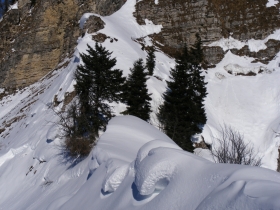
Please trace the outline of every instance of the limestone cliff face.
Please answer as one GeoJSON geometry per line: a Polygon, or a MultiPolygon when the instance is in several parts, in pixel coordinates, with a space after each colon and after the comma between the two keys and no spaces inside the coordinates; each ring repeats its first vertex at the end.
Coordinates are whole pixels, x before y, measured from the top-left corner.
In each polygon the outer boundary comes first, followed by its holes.
{"type": "Polygon", "coordinates": [[[111,14],[120,8],[123,4],[125,0],[104,0],[100,1],[92,0],[37,0],[34,8],[30,8],[30,0],[19,0],[19,9],[11,10],[5,15],[0,23],[0,87],[4,87],[8,90],[29,85],[37,81],[53,69],[70,54],[72,53],[76,45],[77,38],[81,35],[83,31],[79,29],[79,25],[78,21],[85,12],[94,12],[103,15],[107,15],[111,14]]]}
{"type": "MultiPolygon", "coordinates": [[[[252,38],[257,39],[264,39],[276,29],[280,27],[279,4],[274,7],[266,7],[267,0],[163,0],[159,0],[157,5],[154,0],[143,0],[137,3],[135,15],[139,24],[144,24],[145,19],[152,20],[154,24],[161,24],[163,27],[162,32],[152,37],[165,46],[158,44],[158,47],[167,53],[172,55],[178,48],[182,47],[184,43],[191,44],[195,41],[195,33],[199,33],[204,43],[208,44],[223,37],[228,38],[230,35],[234,38],[240,40],[247,40],[252,38]]],[[[205,48],[205,53],[208,63],[215,64],[220,61],[224,53],[221,48],[213,47],[215,48],[205,48]]],[[[271,58],[275,55],[275,51],[279,51],[279,42],[269,42],[270,46],[276,50],[266,51],[253,55],[260,60],[262,56],[271,58]]],[[[238,53],[252,56],[245,48],[238,53]]]]}
{"type": "MultiPolygon", "coordinates": [[[[29,85],[37,81],[53,69],[68,56],[71,55],[76,45],[76,39],[85,31],[80,29],[78,22],[82,15],[87,12],[92,12],[104,15],[109,15],[115,12],[124,4],[126,0],[37,0],[34,8],[30,8],[30,0],[19,0],[19,9],[9,11],[0,23],[0,88],[12,89],[29,85]]],[[[195,33],[199,32],[204,43],[207,44],[230,35],[239,40],[262,39],[280,27],[279,4],[274,7],[266,8],[267,0],[158,0],[157,5],[154,0],[141,0],[136,5],[135,17],[140,24],[144,24],[145,19],[151,20],[156,24],[160,24],[164,27],[160,33],[151,36],[159,48],[168,54],[173,55],[184,43],[191,44],[195,41],[195,33]]],[[[270,40],[267,44],[267,49],[256,53],[250,52],[247,46],[239,50],[233,48],[232,53],[254,57],[256,61],[267,62],[273,58],[280,49],[280,41],[270,40]]],[[[221,47],[204,47],[205,56],[208,66],[218,63],[223,57],[225,53],[221,47]]],[[[85,26],[93,33],[103,27],[101,18],[92,17],[85,26]]],[[[104,40],[106,36],[92,37],[97,40],[104,40]]]]}

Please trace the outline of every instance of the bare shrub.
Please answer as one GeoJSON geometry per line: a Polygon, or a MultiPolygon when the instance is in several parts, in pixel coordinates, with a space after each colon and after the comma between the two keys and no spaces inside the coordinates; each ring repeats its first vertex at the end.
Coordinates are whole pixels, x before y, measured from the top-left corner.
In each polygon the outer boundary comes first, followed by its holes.
{"type": "Polygon", "coordinates": [[[212,155],[215,161],[216,162],[221,163],[236,164],[256,166],[261,166],[261,158],[259,158],[254,150],[254,149],[249,143],[245,143],[243,135],[242,135],[236,130],[229,126],[224,125],[221,131],[221,133],[219,137],[215,139],[218,144],[218,147],[214,147],[212,144],[211,151],[212,155]]]}
{"type": "Polygon", "coordinates": [[[67,137],[64,143],[65,144],[65,148],[67,149],[69,153],[72,157],[76,157],[80,156],[83,157],[87,156],[90,152],[93,146],[92,142],[90,141],[89,140],[89,139],[81,137],[77,137],[73,136],[74,137],[67,137]]]}
{"type": "Polygon", "coordinates": [[[88,155],[95,144],[97,139],[97,135],[94,131],[90,132],[90,125],[86,115],[81,114],[79,104],[74,100],[68,107],[66,110],[57,111],[52,107],[53,112],[59,117],[59,121],[55,123],[60,127],[60,131],[59,137],[65,140],[63,144],[61,149],[64,155],[69,156],[72,158],[82,158],[88,155]]]}

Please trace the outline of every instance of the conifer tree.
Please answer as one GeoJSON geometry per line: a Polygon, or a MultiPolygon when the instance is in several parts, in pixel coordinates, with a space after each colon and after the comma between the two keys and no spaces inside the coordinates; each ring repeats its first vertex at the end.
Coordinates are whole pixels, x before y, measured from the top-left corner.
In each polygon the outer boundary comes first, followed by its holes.
{"type": "Polygon", "coordinates": [[[200,64],[203,57],[200,38],[197,35],[197,40],[193,48],[189,51],[186,46],[183,49],[182,53],[176,60],[176,65],[174,69],[171,69],[170,76],[171,80],[167,82],[167,90],[163,95],[164,103],[159,108],[158,118],[163,127],[164,132],[171,138],[181,147],[185,150],[193,152],[193,148],[191,138],[194,134],[201,132],[201,125],[205,124],[206,118],[203,102],[204,98],[206,95],[206,90],[204,78],[201,74],[201,68],[200,64]]]}
{"type": "Polygon", "coordinates": [[[98,136],[99,130],[105,130],[107,123],[113,116],[111,108],[108,103],[115,102],[119,102],[121,98],[125,77],[122,77],[122,71],[118,69],[112,69],[116,63],[116,59],[111,57],[112,52],[110,52],[100,45],[97,42],[94,49],[88,45],[87,54],[80,54],[84,65],[79,65],[75,72],[74,76],[76,81],[75,90],[79,100],[79,102],[74,109],[72,108],[69,113],[72,117],[73,125],[74,125],[72,131],[68,132],[68,148],[70,148],[72,143],[76,145],[77,139],[87,140],[93,143],[98,136]],[[76,133],[73,137],[72,133],[76,133]]]}
{"type": "Polygon", "coordinates": [[[146,83],[147,79],[147,74],[145,73],[145,69],[142,58],[138,60],[136,62],[135,60],[133,68],[130,69],[131,73],[128,77],[127,81],[126,82],[126,89],[124,102],[128,105],[127,110],[122,114],[126,114],[136,116],[146,121],[148,121],[150,117],[149,116],[151,111],[151,107],[150,103],[151,99],[150,94],[148,94],[148,91],[146,83]]]}
{"type": "Polygon", "coordinates": [[[196,34],[196,41],[194,45],[191,50],[192,62],[192,77],[190,81],[191,82],[190,86],[191,86],[193,90],[192,93],[192,101],[194,104],[194,108],[195,108],[192,113],[194,115],[193,118],[194,121],[199,124],[205,124],[206,122],[206,117],[204,108],[203,101],[207,94],[206,85],[207,83],[204,82],[204,76],[201,75],[202,71],[201,64],[203,61],[203,53],[201,39],[199,35],[200,34],[196,34]]]}
{"type": "Polygon", "coordinates": [[[150,51],[148,51],[148,54],[146,60],[146,67],[148,71],[150,76],[152,76],[154,71],[155,65],[155,49],[152,47],[150,51]]]}

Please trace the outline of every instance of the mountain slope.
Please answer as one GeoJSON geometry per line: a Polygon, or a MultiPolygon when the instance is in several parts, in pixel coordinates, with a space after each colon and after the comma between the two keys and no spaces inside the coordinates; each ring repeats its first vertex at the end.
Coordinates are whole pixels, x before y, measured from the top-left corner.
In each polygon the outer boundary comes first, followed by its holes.
{"type": "MultiPolygon", "coordinates": [[[[278,209],[280,205],[278,199],[280,178],[278,173],[266,169],[241,166],[230,166],[212,163],[194,155],[182,151],[167,137],[145,122],[130,116],[116,118],[111,121],[106,132],[101,137],[97,146],[83,162],[67,161],[61,149],[62,140],[57,122],[59,120],[53,110],[60,110],[71,101],[74,88],[73,73],[78,65],[82,63],[79,53],[86,52],[87,44],[94,46],[96,35],[105,34],[106,38],[102,45],[113,52],[112,56],[117,58],[116,68],[122,69],[126,76],[136,59],[145,58],[147,54],[137,42],[137,38],[143,38],[143,45],[149,46],[153,41],[146,35],[158,33],[162,30],[161,25],[154,25],[150,20],[146,20],[144,25],[139,25],[133,16],[136,1],[129,0],[120,10],[110,16],[102,16],[90,13],[84,14],[79,23],[81,28],[86,25],[92,16],[99,17],[105,23],[104,28],[93,34],[86,33],[78,39],[78,43],[74,53],[60,63],[59,67],[34,84],[3,97],[0,102],[1,147],[0,154],[0,209],[104,209],[175,209],[216,209],[236,208],[241,209],[256,209],[256,206],[263,209],[278,209]],[[158,180],[157,191],[152,192],[158,180]],[[221,195],[229,195],[227,200],[221,195]]],[[[208,120],[202,134],[206,142],[211,143],[224,123],[234,127],[244,134],[245,140],[252,143],[263,159],[263,166],[276,171],[280,139],[274,131],[279,131],[280,115],[279,111],[280,89],[278,82],[280,78],[279,55],[267,64],[251,63],[255,58],[234,55],[228,50],[225,57],[215,68],[211,68],[204,72],[206,77],[208,94],[205,103],[208,120]],[[256,71],[256,76],[243,76],[237,74],[246,74],[250,71],[256,71]]],[[[168,80],[170,67],[174,67],[174,60],[158,50],[156,54],[156,62],[155,77],[149,77],[148,84],[149,92],[153,94],[153,108],[155,112],[166,86],[165,80],[168,80]]],[[[117,115],[126,108],[123,104],[113,104],[117,115]]],[[[198,149],[197,153],[202,156],[207,155],[205,150],[198,149]]],[[[152,122],[156,125],[156,119],[152,117],[152,122]]],[[[278,31],[275,36],[279,40],[278,31]]],[[[0,94],[6,91],[1,89],[0,94]]]]}

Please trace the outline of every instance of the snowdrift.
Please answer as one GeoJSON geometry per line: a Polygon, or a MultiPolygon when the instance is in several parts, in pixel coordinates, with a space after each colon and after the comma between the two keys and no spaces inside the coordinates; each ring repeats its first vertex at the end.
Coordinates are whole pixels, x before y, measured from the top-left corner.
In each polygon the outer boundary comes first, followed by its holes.
{"type": "Polygon", "coordinates": [[[92,155],[92,160],[97,160],[105,154],[98,149],[106,149],[108,155],[96,169],[92,175],[82,187],[80,191],[67,202],[63,205],[61,209],[78,208],[87,209],[92,205],[93,209],[174,209],[178,210],[182,209],[244,209],[279,209],[280,205],[279,195],[280,191],[280,175],[273,171],[261,168],[236,165],[216,164],[182,150],[168,138],[142,120],[131,116],[114,118],[109,124],[108,129],[102,137],[92,155]],[[135,152],[136,147],[142,145],[135,155],[129,154],[130,158],[120,151],[124,147],[131,148],[130,152],[135,152]],[[108,149],[110,142],[114,144],[115,148],[108,149]],[[127,159],[131,158],[129,163],[122,160],[127,159]],[[107,189],[108,183],[113,187],[107,189]],[[108,158],[112,156],[120,158],[108,158]],[[98,198],[96,201],[90,198],[98,198]],[[102,182],[102,177],[106,178],[102,182]]]}
{"type": "Polygon", "coordinates": [[[172,140],[149,124],[133,116],[114,117],[109,123],[107,129],[88,158],[76,164],[66,163],[55,157],[45,162],[33,160],[33,169],[27,174],[18,173],[18,169],[30,169],[30,160],[34,152],[26,146],[9,152],[1,158],[6,160],[0,168],[1,177],[0,182],[0,209],[66,209],[102,209],[106,210],[163,209],[189,210],[196,209],[240,209],[244,210],[261,209],[280,209],[280,174],[271,170],[256,167],[221,164],[216,164],[190,153],[181,150],[172,140]],[[37,173],[33,173],[36,168],[37,173]]]}

